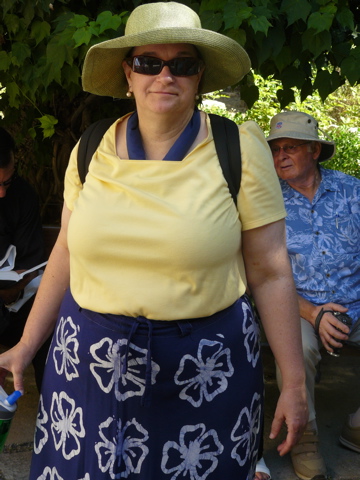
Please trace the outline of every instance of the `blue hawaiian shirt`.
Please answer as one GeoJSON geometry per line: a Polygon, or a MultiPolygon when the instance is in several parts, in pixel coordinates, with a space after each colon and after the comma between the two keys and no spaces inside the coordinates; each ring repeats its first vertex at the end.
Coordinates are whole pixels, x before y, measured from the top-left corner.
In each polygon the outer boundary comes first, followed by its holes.
{"type": "Polygon", "coordinates": [[[286,223],[287,245],[298,294],[313,304],[321,305],[331,301],[349,308],[348,313],[354,321],[360,319],[360,180],[356,178],[337,171],[321,168],[322,181],[311,204],[306,197],[292,188],[285,181],[280,180],[287,213],[286,223]]]}

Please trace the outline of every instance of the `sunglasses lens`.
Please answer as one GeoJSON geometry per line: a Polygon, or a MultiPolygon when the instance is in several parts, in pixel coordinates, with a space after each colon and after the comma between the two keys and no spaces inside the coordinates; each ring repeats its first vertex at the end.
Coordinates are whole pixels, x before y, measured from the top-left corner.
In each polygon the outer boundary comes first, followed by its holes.
{"type": "Polygon", "coordinates": [[[176,58],[166,62],[156,57],[146,56],[139,55],[132,58],[129,64],[132,68],[134,72],[145,75],[158,75],[162,70],[165,65],[169,67],[171,74],[177,76],[189,76],[196,75],[200,70],[202,65],[201,61],[195,58],[189,57],[176,58]]]}
{"type": "Polygon", "coordinates": [[[132,67],[134,72],[141,74],[148,75],[155,75],[159,74],[162,68],[162,61],[156,57],[144,56],[137,56],[133,58],[133,62],[132,67]]]}
{"type": "Polygon", "coordinates": [[[198,59],[189,57],[184,57],[182,58],[178,58],[171,60],[169,65],[171,73],[176,76],[190,76],[195,75],[199,72],[200,68],[200,62],[198,59]]]}

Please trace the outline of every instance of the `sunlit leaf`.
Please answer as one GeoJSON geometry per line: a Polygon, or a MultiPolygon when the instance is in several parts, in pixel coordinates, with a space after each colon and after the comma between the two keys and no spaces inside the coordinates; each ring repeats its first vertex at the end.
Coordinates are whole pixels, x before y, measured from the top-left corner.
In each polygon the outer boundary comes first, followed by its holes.
{"type": "Polygon", "coordinates": [[[123,21],[122,18],[125,14],[127,12],[124,12],[120,15],[114,15],[109,11],[105,11],[101,13],[97,16],[96,23],[100,24],[99,25],[99,34],[100,34],[107,30],[111,29],[117,31],[123,21]]]}
{"type": "Polygon", "coordinates": [[[43,132],[43,136],[44,138],[51,137],[55,132],[55,126],[58,122],[58,121],[54,116],[50,115],[45,115],[37,119],[40,121],[40,126],[43,132]]]}
{"type": "Polygon", "coordinates": [[[82,28],[87,25],[87,24],[89,20],[88,16],[75,14],[71,19],[69,22],[69,26],[70,25],[77,28],[82,28]]]}
{"type": "Polygon", "coordinates": [[[83,27],[84,28],[80,28],[74,33],[73,38],[75,42],[75,47],[78,47],[83,44],[88,45],[92,37],[92,35],[91,31],[87,28],[83,27]]]}

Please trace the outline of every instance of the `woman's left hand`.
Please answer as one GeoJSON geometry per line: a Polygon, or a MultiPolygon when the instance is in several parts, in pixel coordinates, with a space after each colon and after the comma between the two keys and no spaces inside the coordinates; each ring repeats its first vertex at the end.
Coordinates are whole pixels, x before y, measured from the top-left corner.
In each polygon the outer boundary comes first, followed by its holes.
{"type": "Polygon", "coordinates": [[[285,422],[287,430],[286,438],[278,445],[277,449],[281,457],[282,456],[289,452],[300,439],[305,429],[308,419],[308,411],[305,387],[303,388],[289,388],[283,387],[279,398],[271,428],[270,439],[277,437],[284,422],[285,422]]]}

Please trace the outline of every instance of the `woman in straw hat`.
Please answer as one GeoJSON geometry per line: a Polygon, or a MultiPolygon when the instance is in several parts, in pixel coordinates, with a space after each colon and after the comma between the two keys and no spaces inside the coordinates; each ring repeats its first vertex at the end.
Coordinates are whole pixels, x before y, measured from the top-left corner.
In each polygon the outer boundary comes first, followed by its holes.
{"type": "Polygon", "coordinates": [[[13,372],[15,388],[23,390],[22,370],[57,323],[43,383],[30,479],[49,478],[79,480],[99,480],[123,478],[154,480],[184,478],[191,480],[230,479],[253,479],[259,441],[259,426],[263,410],[263,388],[258,328],[245,292],[247,284],[253,293],[270,343],[282,371],[284,382],[270,436],[275,438],[285,420],[289,433],[278,449],[282,456],[294,445],[302,431],[307,414],[296,297],[284,239],[284,205],[266,142],[258,126],[251,121],[239,127],[242,149],[242,180],[236,209],[220,167],[207,114],[195,108],[195,96],[237,83],[251,68],[247,54],[236,42],[222,35],[202,29],[198,16],[184,4],[158,2],[137,7],[129,18],[124,36],[93,46],[87,54],[83,71],[84,91],[117,98],[135,97],[136,111],[117,120],[106,133],[92,159],[84,185],[79,181],[76,146],[66,173],[62,225],[21,343],[1,357],[0,365],[13,372]]]}

